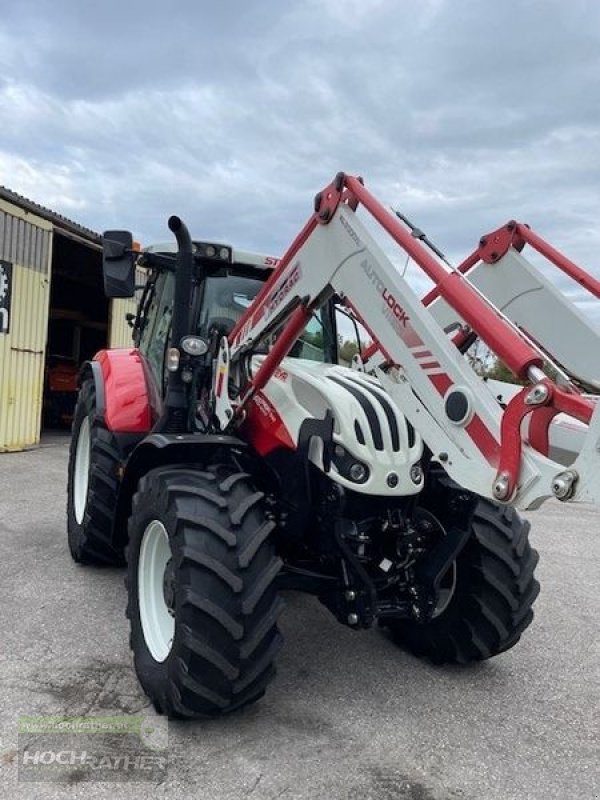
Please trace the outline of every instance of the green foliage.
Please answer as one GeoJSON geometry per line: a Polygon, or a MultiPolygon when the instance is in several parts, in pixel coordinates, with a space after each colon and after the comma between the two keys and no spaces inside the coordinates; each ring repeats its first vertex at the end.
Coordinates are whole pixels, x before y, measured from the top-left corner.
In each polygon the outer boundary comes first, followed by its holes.
{"type": "Polygon", "coordinates": [[[351,363],[353,357],[358,351],[358,346],[355,340],[344,340],[339,346],[339,358],[341,362],[351,363]]]}
{"type": "Polygon", "coordinates": [[[504,363],[498,359],[495,359],[491,365],[484,371],[484,377],[510,383],[524,385],[529,382],[518,379],[504,363]]]}
{"type": "MultiPolygon", "coordinates": [[[[496,357],[491,364],[487,367],[483,373],[484,377],[514,384],[527,385],[530,381],[518,379],[504,363],[496,357]]],[[[554,381],[557,376],[557,371],[549,364],[544,362],[543,370],[546,375],[554,381]]]]}
{"type": "Polygon", "coordinates": [[[319,331],[312,333],[306,331],[302,334],[300,338],[306,342],[321,350],[323,349],[324,344],[324,340],[323,331],[319,329],[319,331]]]}

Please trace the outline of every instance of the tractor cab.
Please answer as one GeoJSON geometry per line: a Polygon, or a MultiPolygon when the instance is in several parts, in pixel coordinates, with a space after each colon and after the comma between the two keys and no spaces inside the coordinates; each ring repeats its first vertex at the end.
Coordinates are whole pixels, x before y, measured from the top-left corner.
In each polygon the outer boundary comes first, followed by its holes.
{"type": "MultiPolygon", "coordinates": [[[[178,275],[176,244],[170,242],[153,244],[137,254],[129,243],[131,234],[121,231],[108,231],[104,238],[104,262],[105,290],[109,296],[132,296],[134,289],[139,292],[137,314],[131,320],[134,344],[144,356],[162,395],[166,395],[169,377],[168,350],[178,345],[172,336],[176,281],[180,279],[178,275]],[[144,285],[135,287],[132,276],[135,266],[145,269],[148,276],[144,285]],[[123,241],[123,249],[117,248],[115,242],[123,241]]],[[[202,340],[208,353],[214,358],[219,339],[229,335],[242,315],[253,302],[278,262],[278,258],[237,249],[217,242],[192,241],[193,266],[185,316],[185,336],[202,340]]],[[[290,351],[289,356],[319,362],[338,363],[338,343],[336,319],[345,314],[333,301],[315,313],[290,351]]],[[[279,331],[275,331],[267,343],[263,342],[256,349],[257,354],[264,355],[276,339],[279,331]]]]}

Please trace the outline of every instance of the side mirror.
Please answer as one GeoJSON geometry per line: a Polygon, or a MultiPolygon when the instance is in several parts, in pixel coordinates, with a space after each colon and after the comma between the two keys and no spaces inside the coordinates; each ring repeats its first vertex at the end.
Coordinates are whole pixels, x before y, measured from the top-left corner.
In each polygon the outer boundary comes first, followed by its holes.
{"type": "Polygon", "coordinates": [[[104,292],[108,298],[129,298],[134,296],[135,290],[135,254],[133,250],[133,239],[130,231],[106,231],[102,236],[104,292]]]}

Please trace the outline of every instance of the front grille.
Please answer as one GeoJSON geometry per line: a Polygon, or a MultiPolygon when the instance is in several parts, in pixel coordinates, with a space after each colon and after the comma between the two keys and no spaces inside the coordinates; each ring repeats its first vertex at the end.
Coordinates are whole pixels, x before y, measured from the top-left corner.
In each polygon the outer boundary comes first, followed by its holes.
{"type": "Polygon", "coordinates": [[[376,412],[368,396],[355,385],[352,383],[330,375],[329,379],[350,393],[358,402],[361,406],[366,416],[375,449],[380,451],[384,450],[383,437],[380,423],[376,412]]]}
{"type": "MultiPolygon", "coordinates": [[[[383,440],[380,422],[376,410],[376,406],[380,407],[383,411],[388,424],[393,452],[400,452],[401,447],[399,422],[397,412],[382,388],[373,385],[358,376],[354,378],[348,378],[344,376],[335,376],[329,375],[328,378],[352,394],[360,404],[366,415],[374,445],[376,450],[383,450],[383,440]]],[[[413,447],[416,440],[414,429],[407,420],[408,436],[408,446],[413,447]]],[[[354,426],[357,439],[361,444],[365,443],[364,433],[357,419],[354,426]]]]}

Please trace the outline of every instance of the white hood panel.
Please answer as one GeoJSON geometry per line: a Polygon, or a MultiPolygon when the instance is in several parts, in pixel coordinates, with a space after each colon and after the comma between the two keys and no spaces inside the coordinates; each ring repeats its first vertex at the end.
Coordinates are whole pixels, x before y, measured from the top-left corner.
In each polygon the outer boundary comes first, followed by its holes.
{"type": "MultiPolygon", "coordinates": [[[[411,468],[422,458],[423,446],[421,438],[408,424],[400,410],[380,386],[376,378],[348,368],[293,358],[286,358],[262,392],[277,411],[294,442],[298,441],[301,426],[306,419],[324,419],[329,410],[334,417],[334,443],[344,448],[352,458],[368,467],[369,477],[364,483],[357,483],[340,473],[333,462],[328,474],[335,481],[351,489],[368,494],[399,496],[416,494],[422,487],[422,480],[417,484],[411,477],[411,468]]],[[[309,457],[318,468],[324,469],[321,446],[313,439],[309,457]]],[[[348,461],[349,455],[342,456],[348,461]]]]}

